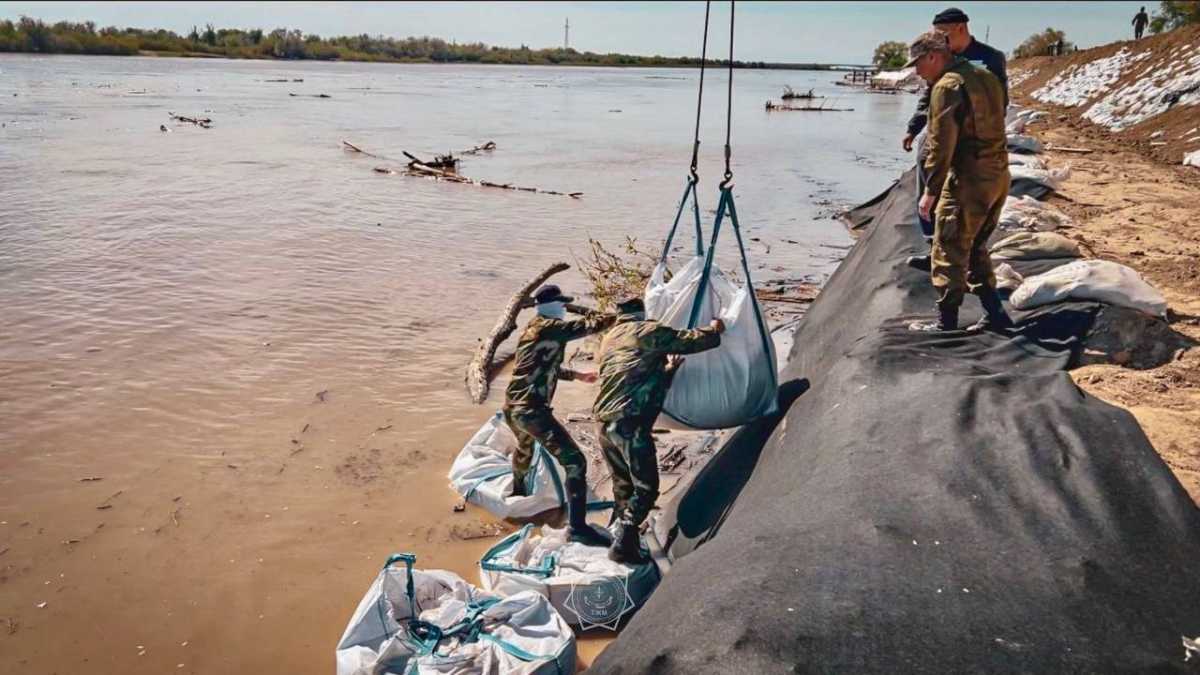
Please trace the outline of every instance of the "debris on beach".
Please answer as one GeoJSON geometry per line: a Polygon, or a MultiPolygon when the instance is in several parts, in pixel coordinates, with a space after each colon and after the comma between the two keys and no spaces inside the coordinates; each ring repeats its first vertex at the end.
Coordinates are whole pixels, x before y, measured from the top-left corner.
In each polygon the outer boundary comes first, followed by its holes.
{"type": "Polygon", "coordinates": [[[326,99],[331,99],[333,96],[324,93],[318,94],[298,94],[289,92],[289,97],[308,97],[326,99]]]}
{"type": "Polygon", "coordinates": [[[85,476],[87,477],[82,477],[77,480],[80,482],[95,482],[103,480],[103,477],[97,476],[85,476]]]}

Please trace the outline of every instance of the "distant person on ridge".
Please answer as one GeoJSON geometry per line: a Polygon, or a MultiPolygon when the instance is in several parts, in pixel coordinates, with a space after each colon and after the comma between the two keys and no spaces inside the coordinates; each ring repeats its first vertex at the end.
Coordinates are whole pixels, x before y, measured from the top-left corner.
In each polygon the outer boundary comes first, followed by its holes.
{"type": "Polygon", "coordinates": [[[958,312],[966,290],[979,296],[986,314],[967,331],[998,330],[1013,325],[1001,303],[987,245],[988,238],[995,229],[1008,192],[1010,179],[1006,142],[1004,89],[996,76],[952,55],[945,33],[930,31],[918,37],[910,46],[908,63],[930,86],[929,126],[924,167],[927,178],[917,206],[922,218],[934,221],[931,280],[937,294],[938,319],[931,322],[914,322],[909,329],[921,331],[950,331],[958,329],[958,312]]]}
{"type": "MultiPolygon", "coordinates": [[[[1003,88],[1005,109],[1008,104],[1006,61],[1004,53],[977,40],[971,35],[968,24],[968,16],[958,8],[947,8],[933,17],[933,28],[947,35],[952,53],[978,67],[985,68],[998,78],[1003,88]]],[[[923,167],[925,160],[925,137],[920,135],[927,125],[931,89],[927,88],[918,102],[917,110],[909,120],[906,134],[903,140],[903,147],[906,152],[911,151],[915,140],[917,147],[918,192],[923,191],[926,177],[923,167]]],[[[915,256],[908,259],[909,265],[922,271],[930,271],[930,256],[915,256]]],[[[922,232],[928,242],[933,236],[933,223],[923,216],[919,216],[922,232]]]]}
{"type": "Polygon", "coordinates": [[[1134,28],[1135,36],[1135,40],[1141,39],[1143,35],[1144,30],[1150,19],[1143,6],[1133,19],[1132,24],[1134,28]]]}
{"type": "Polygon", "coordinates": [[[635,295],[618,303],[618,321],[602,338],[599,354],[600,391],[592,410],[598,422],[598,438],[605,458],[612,472],[614,500],[613,518],[616,531],[608,557],[616,562],[639,564],[649,561],[640,544],[639,528],[653,507],[658,496],[659,480],[653,425],[661,410],[675,372],[683,360],[676,355],[700,352],[719,346],[725,325],[716,319],[707,327],[694,330],[678,330],[646,318],[643,300],[635,295]]]}
{"type": "Polygon", "coordinates": [[[558,379],[596,382],[596,373],[577,372],[561,368],[567,342],[605,329],[615,321],[615,316],[595,313],[579,319],[565,319],[565,305],[574,299],[562,294],[558,286],[547,283],[534,294],[537,316],[527,324],[518,341],[512,377],[507,389],[503,415],[519,444],[512,457],[513,496],[527,496],[526,480],[533,457],[536,442],[556,457],[566,472],[565,485],[570,539],[591,546],[609,546],[612,537],[586,523],[587,490],[586,459],[568,432],[554,417],[551,405],[558,379]]]}

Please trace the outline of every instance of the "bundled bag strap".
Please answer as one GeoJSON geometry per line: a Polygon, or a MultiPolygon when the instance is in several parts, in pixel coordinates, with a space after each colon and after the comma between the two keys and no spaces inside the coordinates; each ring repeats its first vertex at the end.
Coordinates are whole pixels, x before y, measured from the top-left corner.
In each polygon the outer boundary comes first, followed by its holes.
{"type": "Polygon", "coordinates": [[[555,554],[546,555],[539,566],[522,566],[496,562],[495,559],[501,555],[508,552],[528,536],[534,524],[528,523],[516,532],[503,539],[485,553],[480,561],[480,567],[488,571],[521,573],[545,578],[553,575],[556,569],[558,560],[555,554]]]}
{"type": "Polygon", "coordinates": [[[696,256],[704,256],[703,237],[701,219],[698,203],[696,186],[698,181],[693,175],[686,180],[684,193],[680,201],[674,221],[666,239],[659,262],[662,263],[666,261],[684,209],[690,195],[692,204],[692,209],[694,216],[696,256]]]}

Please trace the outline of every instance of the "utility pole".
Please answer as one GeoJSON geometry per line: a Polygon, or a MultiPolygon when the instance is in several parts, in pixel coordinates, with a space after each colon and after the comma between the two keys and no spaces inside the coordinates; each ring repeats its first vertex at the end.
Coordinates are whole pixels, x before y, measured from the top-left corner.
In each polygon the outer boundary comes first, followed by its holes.
{"type": "Polygon", "coordinates": [[[564,31],[564,50],[569,49],[569,17],[565,20],[564,31]]]}
{"type": "Polygon", "coordinates": [[[985,39],[983,43],[988,44],[990,40],[990,23],[986,28],[985,35],[985,39]]]}

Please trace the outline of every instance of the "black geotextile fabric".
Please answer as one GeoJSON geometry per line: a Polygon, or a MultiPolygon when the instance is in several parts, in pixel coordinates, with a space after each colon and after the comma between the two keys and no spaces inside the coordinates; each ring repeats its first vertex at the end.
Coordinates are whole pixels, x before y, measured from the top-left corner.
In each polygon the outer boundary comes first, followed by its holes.
{"type": "MultiPolygon", "coordinates": [[[[904,258],[924,248],[914,219],[915,182],[910,173],[879,204],[874,219],[809,311],[799,330],[784,378],[786,413],[749,425],[664,510],[674,564],[656,592],[588,671],[599,673],[1190,672],[1180,637],[1200,635],[1200,512],[1155,452],[1131,414],[1084,394],[1063,370],[1077,354],[1099,304],[1065,303],[1013,314],[1023,326],[1015,334],[915,333],[905,329],[913,315],[928,314],[934,298],[926,276],[904,265],[904,258]]],[[[962,320],[973,321],[980,312],[977,300],[967,299],[962,320]]]]}
{"type": "MultiPolygon", "coordinates": [[[[882,209],[886,206],[887,198],[898,183],[894,183],[878,195],[849,211],[838,215],[851,230],[860,230],[871,224],[880,214],[882,209]]],[[[1035,199],[1041,200],[1054,191],[1047,186],[1025,177],[1010,180],[1009,195],[1018,198],[1025,196],[1029,196],[1035,199]]],[[[912,189],[915,194],[915,183],[912,189]]],[[[914,172],[911,179],[915,180],[914,172]]],[[[914,217],[916,208],[914,204],[914,217]]],[[[906,178],[910,175],[905,173],[906,178]]]]}

